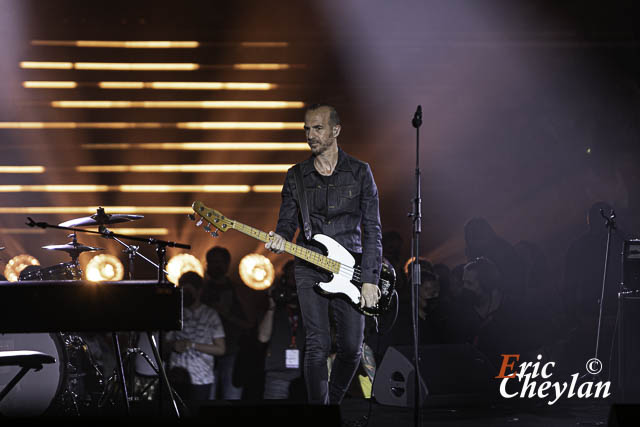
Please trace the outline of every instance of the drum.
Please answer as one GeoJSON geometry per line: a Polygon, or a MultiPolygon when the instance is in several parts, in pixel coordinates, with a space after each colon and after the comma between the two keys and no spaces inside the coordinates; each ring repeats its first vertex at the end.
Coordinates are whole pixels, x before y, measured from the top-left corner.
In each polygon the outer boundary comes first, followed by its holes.
{"type": "Polygon", "coordinates": [[[81,279],[81,272],[74,263],[61,263],[59,264],[42,268],[27,268],[20,273],[19,280],[77,280],[81,279]]]}
{"type": "MultiPolygon", "coordinates": [[[[81,338],[70,334],[50,333],[28,333],[24,334],[0,334],[0,350],[26,350],[39,351],[55,358],[55,363],[43,365],[42,369],[38,371],[30,370],[0,403],[0,414],[4,416],[37,416],[47,413],[75,411],[77,416],[79,410],[90,405],[96,390],[102,383],[101,373],[93,363],[88,347],[81,338]],[[72,407],[67,411],[65,405],[72,407]],[[56,410],[51,409],[57,405],[56,410]]],[[[20,366],[2,366],[0,370],[0,390],[20,371],[20,366]]]]}

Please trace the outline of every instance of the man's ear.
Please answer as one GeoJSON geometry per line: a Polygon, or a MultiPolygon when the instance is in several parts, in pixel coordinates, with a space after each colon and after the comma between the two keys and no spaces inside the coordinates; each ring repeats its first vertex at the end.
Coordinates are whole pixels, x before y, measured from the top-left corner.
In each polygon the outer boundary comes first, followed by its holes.
{"type": "Polygon", "coordinates": [[[334,125],[332,131],[332,135],[334,138],[338,136],[341,130],[341,125],[334,125]]]}

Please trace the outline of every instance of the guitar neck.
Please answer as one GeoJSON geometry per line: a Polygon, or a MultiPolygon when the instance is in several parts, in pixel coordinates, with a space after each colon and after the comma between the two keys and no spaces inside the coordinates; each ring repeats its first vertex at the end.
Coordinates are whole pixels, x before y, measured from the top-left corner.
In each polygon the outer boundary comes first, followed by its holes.
{"type": "MultiPolygon", "coordinates": [[[[287,253],[301,259],[335,274],[339,273],[340,267],[340,263],[316,252],[290,242],[286,242],[284,250],[287,253]]],[[[232,227],[236,230],[265,243],[272,241],[273,237],[265,232],[234,220],[232,227]]]]}

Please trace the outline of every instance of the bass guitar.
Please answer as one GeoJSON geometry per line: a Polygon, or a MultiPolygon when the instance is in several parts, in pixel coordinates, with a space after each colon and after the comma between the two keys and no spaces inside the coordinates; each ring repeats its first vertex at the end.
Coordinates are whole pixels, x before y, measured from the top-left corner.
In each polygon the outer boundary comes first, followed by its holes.
{"type": "MultiPolygon", "coordinates": [[[[365,315],[376,316],[384,313],[389,309],[395,290],[396,273],[392,266],[383,263],[379,280],[377,284],[381,294],[378,303],[372,307],[360,307],[362,282],[361,277],[361,267],[356,259],[361,257],[361,254],[353,254],[333,239],[323,234],[316,234],[312,238],[324,253],[319,253],[287,241],[283,251],[330,273],[330,280],[326,282],[319,282],[315,285],[325,294],[335,294],[344,296],[354,307],[365,315]]],[[[274,239],[268,233],[244,224],[226,217],[216,210],[206,206],[200,201],[195,201],[192,205],[192,209],[200,218],[197,225],[201,224],[203,220],[208,223],[205,227],[206,231],[217,234],[217,231],[224,232],[230,229],[234,229],[258,240],[266,243],[274,239]],[[209,226],[215,227],[213,232],[209,226]]],[[[194,215],[192,219],[196,219],[194,215]]]]}

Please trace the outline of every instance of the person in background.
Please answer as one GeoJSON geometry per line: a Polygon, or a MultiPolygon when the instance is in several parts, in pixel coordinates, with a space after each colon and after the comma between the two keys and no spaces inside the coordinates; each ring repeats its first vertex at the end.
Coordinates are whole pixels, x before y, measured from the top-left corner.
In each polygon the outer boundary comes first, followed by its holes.
{"type": "Polygon", "coordinates": [[[242,290],[242,285],[231,280],[227,275],[232,257],[226,247],[214,246],[207,252],[206,257],[205,293],[203,297],[203,302],[215,309],[221,318],[225,333],[226,347],[226,353],[216,358],[215,375],[216,383],[211,391],[211,399],[238,400],[243,399],[243,388],[244,382],[238,364],[240,354],[253,326],[245,312],[239,295],[242,290]]]}
{"type": "Polygon", "coordinates": [[[297,296],[294,261],[290,260],[285,264],[281,276],[268,291],[268,307],[258,327],[258,341],[266,345],[264,394],[263,399],[292,399],[306,402],[304,388],[302,381],[302,367],[305,332],[297,296]]]}
{"type": "Polygon", "coordinates": [[[183,330],[168,332],[165,337],[165,348],[170,350],[168,362],[173,386],[181,397],[188,400],[208,400],[210,396],[210,391],[214,382],[214,356],[222,356],[225,352],[225,334],[221,320],[217,312],[202,302],[202,298],[204,286],[202,277],[194,272],[187,272],[180,277],[179,286],[183,288],[183,330]]]}

